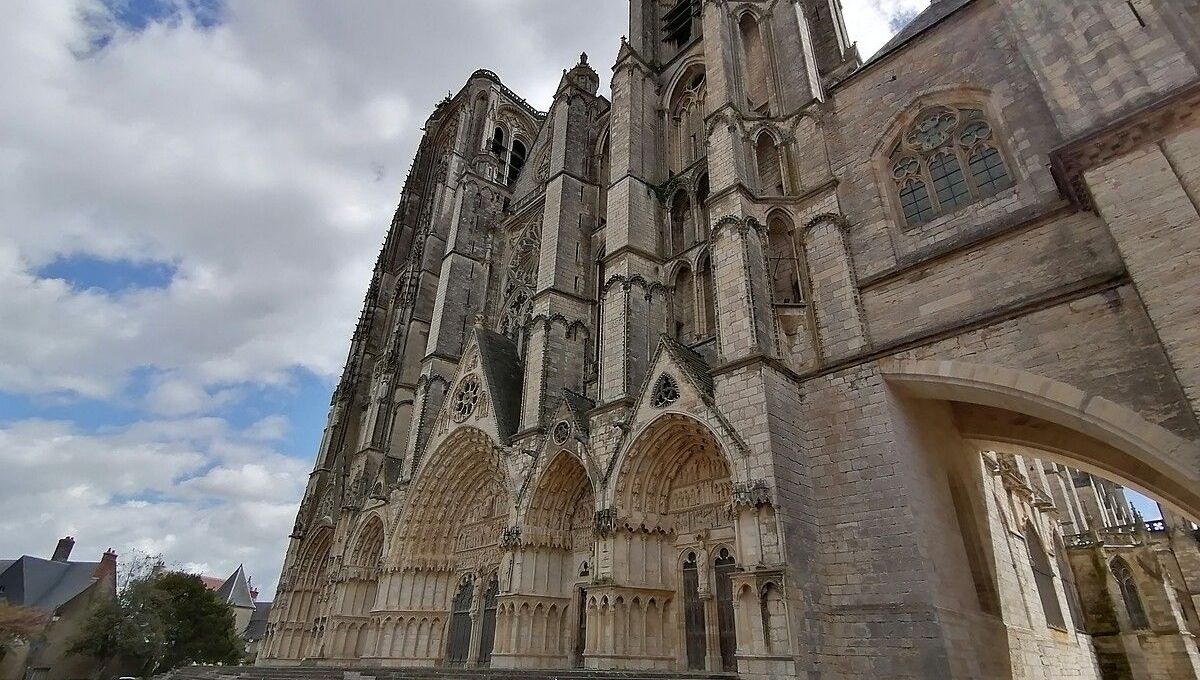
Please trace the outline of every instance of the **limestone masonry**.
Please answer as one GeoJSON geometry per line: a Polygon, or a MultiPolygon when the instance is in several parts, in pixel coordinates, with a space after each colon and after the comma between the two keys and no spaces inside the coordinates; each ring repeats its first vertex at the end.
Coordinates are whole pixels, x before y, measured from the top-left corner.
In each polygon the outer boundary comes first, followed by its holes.
{"type": "Polygon", "coordinates": [[[866,64],[849,41],[839,0],[633,0],[608,100],[587,57],[564,74],[548,113],[536,110],[485,70],[434,109],[375,270],[295,527],[259,664],[344,667],[437,666],[734,672],[745,678],[1199,678],[1200,586],[1200,421],[1200,0],[937,0],[866,64]],[[1164,503],[1166,521],[1143,523],[1110,478],[1164,503]]]}

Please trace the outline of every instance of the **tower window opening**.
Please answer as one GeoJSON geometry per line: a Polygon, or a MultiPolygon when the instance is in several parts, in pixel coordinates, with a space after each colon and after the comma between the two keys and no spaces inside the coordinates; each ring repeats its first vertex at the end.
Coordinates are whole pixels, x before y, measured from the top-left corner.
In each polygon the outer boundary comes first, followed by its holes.
{"type": "Polygon", "coordinates": [[[518,140],[513,140],[511,155],[509,162],[509,170],[507,184],[511,187],[516,183],[526,162],[527,156],[527,150],[524,144],[518,140]]]}
{"type": "Polygon", "coordinates": [[[680,48],[687,44],[694,36],[694,23],[698,8],[696,0],[678,0],[674,6],[667,10],[662,19],[663,42],[668,43],[680,48]]]}

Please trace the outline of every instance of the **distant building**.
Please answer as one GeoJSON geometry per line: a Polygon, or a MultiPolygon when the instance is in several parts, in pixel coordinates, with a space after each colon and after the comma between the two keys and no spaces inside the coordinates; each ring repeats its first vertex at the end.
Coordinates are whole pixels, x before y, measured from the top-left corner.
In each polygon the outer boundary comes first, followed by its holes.
{"type": "Polygon", "coordinates": [[[94,666],[93,660],[87,657],[71,656],[67,652],[94,605],[101,601],[115,599],[117,556],[112,550],[106,551],[99,562],[78,562],[69,560],[75,541],[71,536],[60,540],[50,560],[26,555],[16,559],[0,560],[0,601],[47,612],[51,617],[39,637],[0,657],[0,680],[67,680],[89,676],[94,666]]]}
{"type": "Polygon", "coordinates": [[[247,657],[251,661],[257,656],[258,644],[265,635],[267,619],[271,608],[271,602],[257,602],[258,591],[251,586],[243,565],[239,566],[232,575],[222,581],[219,577],[204,576],[200,577],[204,584],[234,610],[235,627],[241,637],[245,640],[247,657]]]}

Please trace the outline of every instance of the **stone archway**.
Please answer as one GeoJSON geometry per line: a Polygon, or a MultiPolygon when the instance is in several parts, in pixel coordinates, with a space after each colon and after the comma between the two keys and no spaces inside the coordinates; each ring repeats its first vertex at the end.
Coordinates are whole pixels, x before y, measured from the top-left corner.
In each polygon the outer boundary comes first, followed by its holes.
{"type": "Polygon", "coordinates": [[[887,360],[879,362],[880,375],[891,389],[888,401],[902,463],[898,470],[909,497],[921,500],[909,506],[923,539],[923,548],[935,567],[923,575],[924,594],[957,639],[988,640],[972,649],[949,643],[945,650],[946,664],[990,677],[1019,676],[1031,652],[1039,654],[1046,677],[1061,677],[1095,663],[1089,640],[1073,634],[1080,624],[1070,608],[1074,580],[1056,553],[1063,537],[1045,463],[1058,463],[1136,488],[1194,518],[1200,508],[1200,448],[1103,397],[1045,377],[1010,368],[953,361],[887,360]]]}
{"type": "Polygon", "coordinates": [[[906,396],[951,403],[960,435],[982,445],[1027,446],[1052,459],[1058,459],[1078,469],[1108,477],[1150,494],[1196,521],[1200,521],[1200,444],[1184,439],[1101,396],[1085,392],[1067,384],[1020,370],[955,361],[888,360],[880,362],[880,371],[886,382],[906,396]]]}
{"type": "Polygon", "coordinates": [[[316,657],[320,652],[316,647],[322,632],[319,615],[322,610],[328,584],[327,569],[334,531],[327,527],[320,527],[309,536],[299,551],[300,558],[286,573],[288,586],[283,604],[284,610],[283,616],[272,632],[272,638],[268,646],[271,658],[288,659],[302,659],[316,657]]]}
{"type": "Polygon", "coordinates": [[[378,516],[371,515],[357,530],[348,542],[348,547],[343,556],[341,573],[332,592],[329,658],[358,659],[374,649],[376,628],[371,623],[371,613],[374,608],[384,549],[384,523],[378,516]]]}
{"type": "Polygon", "coordinates": [[[469,649],[459,655],[465,660],[479,659],[483,596],[481,590],[497,571],[501,559],[500,538],[510,517],[511,499],[504,469],[490,438],[478,430],[466,427],[449,436],[422,465],[415,476],[392,542],[387,575],[383,580],[374,616],[383,620],[375,656],[385,665],[437,665],[449,660],[449,636],[456,603],[460,606],[469,599],[469,649]],[[468,597],[460,592],[462,583],[469,582],[473,588],[468,597]]]}
{"type": "Polygon", "coordinates": [[[577,640],[585,632],[580,630],[577,592],[589,581],[593,561],[593,519],[595,504],[592,482],[581,461],[573,454],[564,450],[555,455],[533,488],[523,514],[520,536],[510,543],[511,561],[506,592],[499,598],[497,648],[492,660],[494,666],[544,668],[569,666],[575,661],[572,657],[577,640]]]}
{"type": "Polygon", "coordinates": [[[720,625],[722,618],[716,599],[715,551],[724,546],[737,546],[738,535],[732,504],[733,478],[730,464],[715,435],[698,420],[679,414],[664,414],[642,431],[615,466],[610,493],[612,507],[601,512],[604,534],[598,551],[607,558],[613,584],[589,589],[587,666],[597,668],[722,669],[720,625]],[[616,636],[612,631],[630,631],[616,636]]]}

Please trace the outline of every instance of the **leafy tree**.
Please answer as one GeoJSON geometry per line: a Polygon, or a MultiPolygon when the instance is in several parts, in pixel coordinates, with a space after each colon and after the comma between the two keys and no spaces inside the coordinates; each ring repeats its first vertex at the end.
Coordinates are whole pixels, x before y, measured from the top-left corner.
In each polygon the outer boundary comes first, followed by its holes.
{"type": "Polygon", "coordinates": [[[170,606],[168,597],[156,588],[150,579],[129,583],[115,600],[103,602],[94,609],[71,648],[71,653],[91,656],[101,661],[100,677],[107,677],[111,668],[117,666],[129,672],[148,675],[159,669],[167,647],[165,614],[170,606]]]}
{"type": "Polygon", "coordinates": [[[45,612],[30,608],[14,605],[4,601],[0,601],[0,658],[3,658],[9,649],[40,634],[43,628],[48,621],[49,615],[45,612]]]}
{"type": "Polygon", "coordinates": [[[233,610],[207,589],[199,577],[180,573],[171,573],[154,580],[155,588],[167,598],[169,605],[167,612],[167,648],[163,663],[165,668],[172,668],[191,663],[236,663],[241,661],[244,653],[244,643],[236,631],[233,610]]]}
{"type": "Polygon", "coordinates": [[[71,649],[72,653],[89,655],[103,661],[100,677],[110,676],[110,669],[119,668],[124,672],[146,676],[193,663],[236,663],[242,660],[244,646],[235,629],[233,611],[204,585],[199,577],[180,573],[146,575],[128,583],[115,601],[102,604],[95,609],[71,649]]]}

